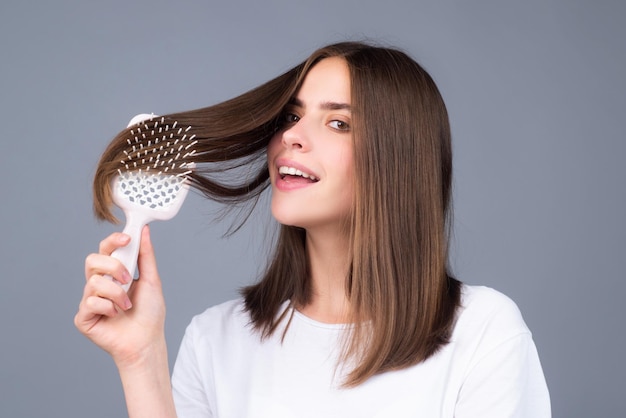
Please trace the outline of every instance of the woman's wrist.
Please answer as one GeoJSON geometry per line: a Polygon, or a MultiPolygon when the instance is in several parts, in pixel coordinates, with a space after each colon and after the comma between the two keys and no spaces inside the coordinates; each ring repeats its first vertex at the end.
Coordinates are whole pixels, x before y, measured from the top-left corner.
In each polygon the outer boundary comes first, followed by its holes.
{"type": "Polygon", "coordinates": [[[176,415],[173,401],[166,344],[164,338],[147,349],[125,359],[116,361],[125,394],[129,417],[133,418],[148,417],[152,418],[159,417],[175,417],[176,415]]]}
{"type": "Polygon", "coordinates": [[[127,353],[120,353],[112,357],[120,373],[135,373],[140,372],[144,369],[152,369],[162,364],[168,362],[167,355],[167,346],[164,336],[158,340],[142,349],[127,353]]]}

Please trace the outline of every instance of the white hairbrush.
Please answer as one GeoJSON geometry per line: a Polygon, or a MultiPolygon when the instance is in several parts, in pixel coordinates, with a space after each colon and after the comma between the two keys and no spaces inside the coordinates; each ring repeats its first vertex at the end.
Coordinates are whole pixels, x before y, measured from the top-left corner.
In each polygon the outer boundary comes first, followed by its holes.
{"type": "MultiPolygon", "coordinates": [[[[125,213],[126,223],[123,232],[131,237],[128,245],[117,249],[112,253],[113,257],[121,261],[132,277],[134,277],[139,249],[141,230],[147,224],[155,220],[169,220],[177,214],[187,194],[189,187],[187,176],[194,167],[194,163],[185,161],[196,152],[192,147],[198,142],[194,140],[195,136],[186,134],[190,127],[184,129],[176,127],[176,121],[171,126],[163,124],[165,120],[154,115],[141,114],[134,117],[127,126],[139,125],[131,131],[131,136],[128,140],[128,149],[124,151],[126,158],[120,162],[122,166],[112,181],[111,186],[113,201],[125,213]],[[179,172],[172,174],[177,167],[179,172]]],[[[127,292],[132,282],[121,285],[127,292]]]]}

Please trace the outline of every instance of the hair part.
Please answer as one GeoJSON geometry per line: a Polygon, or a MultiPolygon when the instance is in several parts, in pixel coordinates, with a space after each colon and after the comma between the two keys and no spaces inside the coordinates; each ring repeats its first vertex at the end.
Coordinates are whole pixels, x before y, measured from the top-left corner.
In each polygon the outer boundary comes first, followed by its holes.
{"type": "Polygon", "coordinates": [[[392,49],[370,48],[345,56],[351,73],[354,108],[353,115],[356,182],[355,207],[352,223],[353,258],[352,263],[352,279],[348,288],[355,322],[370,321],[371,327],[355,327],[344,352],[344,360],[359,355],[359,365],[348,375],[348,384],[359,384],[374,374],[403,368],[426,360],[448,341],[459,300],[459,285],[447,272],[448,247],[447,224],[449,220],[451,171],[451,137],[446,108],[435,84],[426,71],[404,53],[392,49]]]}

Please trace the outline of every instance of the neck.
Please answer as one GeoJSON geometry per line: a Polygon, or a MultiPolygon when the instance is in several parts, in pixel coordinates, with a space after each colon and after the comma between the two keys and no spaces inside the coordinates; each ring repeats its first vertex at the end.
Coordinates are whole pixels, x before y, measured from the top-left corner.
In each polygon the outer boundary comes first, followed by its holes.
{"type": "Polygon", "coordinates": [[[307,231],[306,242],[306,248],[309,264],[312,289],[311,300],[306,306],[298,307],[301,312],[307,316],[318,321],[328,323],[344,323],[348,321],[349,303],[346,293],[346,282],[350,263],[349,250],[349,241],[346,234],[336,234],[332,235],[307,231]]]}

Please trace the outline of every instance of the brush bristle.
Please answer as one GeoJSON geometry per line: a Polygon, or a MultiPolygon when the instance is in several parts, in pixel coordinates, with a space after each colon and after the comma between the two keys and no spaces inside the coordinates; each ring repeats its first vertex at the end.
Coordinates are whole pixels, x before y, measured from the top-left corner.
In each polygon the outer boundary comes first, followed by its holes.
{"type": "Polygon", "coordinates": [[[128,146],[123,151],[119,171],[141,171],[151,174],[169,174],[184,177],[191,173],[189,164],[196,151],[193,147],[197,144],[196,135],[190,132],[193,128],[189,125],[185,128],[178,127],[178,121],[167,121],[165,117],[153,117],[137,124],[130,128],[126,142],[128,146]]]}

